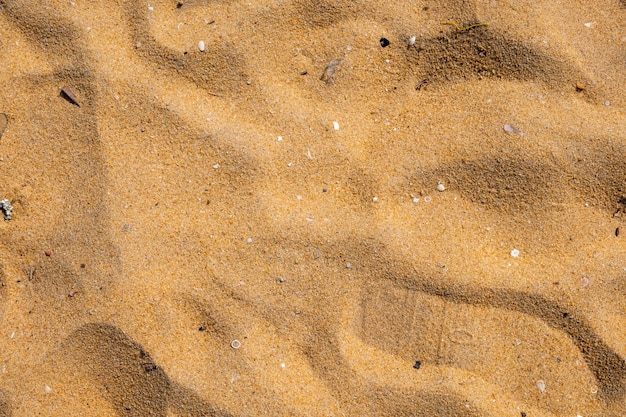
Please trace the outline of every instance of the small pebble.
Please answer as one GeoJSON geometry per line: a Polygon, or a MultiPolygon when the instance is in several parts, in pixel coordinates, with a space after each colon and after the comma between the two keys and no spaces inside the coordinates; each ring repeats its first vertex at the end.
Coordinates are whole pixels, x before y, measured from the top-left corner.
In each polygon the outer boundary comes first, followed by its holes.
{"type": "Polygon", "coordinates": [[[214,167],[212,168],[216,169],[220,168],[220,164],[218,163],[212,166],[214,167]]]}
{"type": "Polygon", "coordinates": [[[432,198],[430,196],[426,196],[425,198],[424,196],[424,202],[428,202],[427,203],[432,201],[432,198]]]}
{"type": "Polygon", "coordinates": [[[582,277],[581,282],[581,286],[584,288],[590,285],[590,279],[586,277],[582,277]]]}
{"type": "Polygon", "coordinates": [[[511,256],[515,257],[516,259],[519,256],[520,252],[518,249],[513,249],[511,252],[511,256]]]}
{"type": "Polygon", "coordinates": [[[420,369],[421,365],[421,361],[416,361],[414,365],[413,366],[414,369],[420,369]]]}
{"type": "Polygon", "coordinates": [[[204,41],[200,40],[202,41],[199,41],[198,46],[199,50],[202,52],[206,51],[205,50],[205,45],[204,41]]]}
{"type": "Polygon", "coordinates": [[[277,141],[282,141],[283,140],[282,136],[278,136],[277,141]]]}
{"type": "Polygon", "coordinates": [[[51,386],[50,388],[47,384],[45,387],[45,392],[47,393],[51,393],[52,391],[51,386]]]}
{"type": "Polygon", "coordinates": [[[414,45],[416,40],[416,36],[411,36],[408,41],[408,46],[412,46],[414,45]]]}
{"type": "Polygon", "coordinates": [[[7,222],[8,221],[12,219],[13,212],[13,208],[10,202],[10,200],[6,199],[4,199],[0,201],[0,210],[2,210],[4,214],[4,218],[7,222]]]}
{"type": "Polygon", "coordinates": [[[542,380],[538,380],[536,384],[537,388],[543,393],[545,392],[546,388],[545,382],[542,380]]]}
{"type": "Polygon", "coordinates": [[[417,203],[419,202],[419,198],[415,197],[412,199],[413,203],[417,203]]]}
{"type": "Polygon", "coordinates": [[[609,100],[607,100],[604,102],[605,106],[609,107],[611,104],[609,100]]]}
{"type": "Polygon", "coordinates": [[[247,239],[247,243],[252,243],[253,239],[250,237],[248,238],[247,239]]]}
{"type": "Polygon", "coordinates": [[[445,191],[445,187],[443,183],[438,183],[437,190],[441,192],[445,191]]]}
{"type": "Polygon", "coordinates": [[[46,250],[45,253],[46,256],[50,257],[52,255],[52,251],[50,250],[46,250]]]}
{"type": "Polygon", "coordinates": [[[350,269],[352,266],[352,264],[351,263],[347,263],[346,266],[346,268],[350,269]]]}
{"type": "Polygon", "coordinates": [[[241,346],[241,342],[239,340],[235,339],[231,341],[231,344],[230,344],[233,349],[239,349],[241,346]]]}
{"type": "Polygon", "coordinates": [[[148,6],[148,10],[152,12],[154,11],[154,7],[152,6],[148,6]]]}
{"type": "Polygon", "coordinates": [[[339,130],[339,123],[336,121],[334,121],[333,124],[334,130],[339,130]]]}
{"type": "Polygon", "coordinates": [[[375,202],[379,201],[378,200],[378,197],[373,197],[372,201],[375,202]]]}
{"type": "Polygon", "coordinates": [[[390,41],[384,37],[380,39],[380,43],[381,47],[385,48],[386,47],[390,45],[390,41]]]}

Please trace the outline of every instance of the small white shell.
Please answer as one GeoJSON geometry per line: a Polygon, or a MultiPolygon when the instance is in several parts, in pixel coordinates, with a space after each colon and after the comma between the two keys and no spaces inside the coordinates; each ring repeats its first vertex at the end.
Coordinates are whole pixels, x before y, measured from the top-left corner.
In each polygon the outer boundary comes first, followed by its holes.
{"type": "Polygon", "coordinates": [[[333,124],[334,130],[339,130],[339,123],[336,121],[334,121],[333,124]]]}
{"type": "Polygon", "coordinates": [[[538,380],[536,384],[537,388],[543,393],[545,392],[546,388],[545,382],[542,380],[538,380]]]}
{"type": "Polygon", "coordinates": [[[199,50],[202,52],[206,51],[205,50],[205,45],[204,41],[200,40],[202,41],[199,41],[198,46],[199,50]]]}
{"type": "Polygon", "coordinates": [[[439,182],[441,183],[438,183],[437,190],[441,192],[445,191],[445,187],[443,183],[439,182]]]}
{"type": "Polygon", "coordinates": [[[231,341],[231,347],[234,349],[239,349],[241,346],[241,342],[239,340],[235,339],[231,341]]]}
{"type": "Polygon", "coordinates": [[[410,46],[414,45],[414,44],[416,40],[416,36],[411,36],[408,41],[408,46],[410,46]]]}

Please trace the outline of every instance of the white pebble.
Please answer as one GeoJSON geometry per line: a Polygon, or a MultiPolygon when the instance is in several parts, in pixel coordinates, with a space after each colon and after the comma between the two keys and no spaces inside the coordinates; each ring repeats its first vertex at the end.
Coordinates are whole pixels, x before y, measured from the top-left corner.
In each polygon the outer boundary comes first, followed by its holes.
{"type": "Polygon", "coordinates": [[[52,392],[52,388],[47,385],[45,387],[45,392],[48,393],[52,392]]]}
{"type": "Polygon", "coordinates": [[[347,263],[346,266],[346,268],[350,269],[352,266],[352,264],[351,263],[347,263]]]}
{"type": "Polygon", "coordinates": [[[212,168],[216,169],[220,168],[220,164],[218,163],[212,166],[214,167],[212,168]]]}
{"type": "Polygon", "coordinates": [[[542,380],[538,380],[536,384],[537,388],[543,393],[545,392],[546,388],[545,382],[542,380]]]}
{"type": "Polygon", "coordinates": [[[515,130],[511,125],[507,124],[506,123],[503,127],[503,128],[506,132],[513,133],[515,132],[515,130]]]}
{"type": "Polygon", "coordinates": [[[205,45],[204,41],[200,40],[202,41],[199,41],[198,46],[200,51],[203,52],[205,51],[205,45]]]}
{"type": "Polygon", "coordinates": [[[414,197],[412,201],[414,202],[412,203],[417,203],[419,202],[419,198],[415,197],[414,197]]]}
{"type": "Polygon", "coordinates": [[[516,257],[518,257],[520,253],[521,252],[517,249],[513,249],[511,252],[511,256],[516,257]]]}
{"type": "Polygon", "coordinates": [[[247,243],[252,243],[253,239],[250,237],[248,238],[247,239],[247,243]]]}
{"type": "Polygon", "coordinates": [[[230,344],[233,349],[239,349],[241,346],[241,342],[239,340],[235,339],[231,341],[231,344],[230,344]]]}
{"type": "Polygon", "coordinates": [[[607,100],[604,102],[605,106],[609,107],[611,104],[609,100],[607,100]]]}
{"type": "Polygon", "coordinates": [[[590,28],[594,26],[595,22],[587,22],[583,24],[585,25],[584,26],[588,28],[590,28]]]}
{"type": "Polygon", "coordinates": [[[410,46],[414,45],[414,44],[416,40],[416,36],[412,36],[409,38],[408,45],[410,46]]]}
{"type": "Polygon", "coordinates": [[[282,363],[280,364],[281,368],[285,368],[286,366],[286,364],[284,363],[282,363]]]}
{"type": "Polygon", "coordinates": [[[372,201],[375,202],[379,201],[378,200],[378,197],[373,197],[372,201]]]}
{"type": "Polygon", "coordinates": [[[152,12],[154,11],[154,7],[152,6],[148,6],[148,10],[152,12]]]}
{"type": "Polygon", "coordinates": [[[297,200],[300,200],[301,201],[303,197],[300,195],[298,195],[296,196],[297,200]]]}
{"type": "Polygon", "coordinates": [[[438,182],[437,190],[441,192],[442,192],[446,189],[445,188],[444,184],[440,182],[439,184],[438,182]]]}
{"type": "Polygon", "coordinates": [[[339,130],[339,123],[336,121],[334,121],[333,124],[334,130],[339,130]]]}
{"type": "Polygon", "coordinates": [[[284,140],[283,139],[282,136],[278,136],[277,140],[280,141],[284,140]]]}

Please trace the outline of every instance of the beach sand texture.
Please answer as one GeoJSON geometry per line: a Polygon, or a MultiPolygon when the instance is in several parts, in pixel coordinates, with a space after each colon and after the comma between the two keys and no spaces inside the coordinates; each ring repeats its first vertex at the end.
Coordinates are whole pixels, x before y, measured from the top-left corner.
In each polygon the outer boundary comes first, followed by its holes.
{"type": "Polygon", "coordinates": [[[0,200],[6,199],[0,223],[0,416],[502,416],[623,417],[626,413],[626,9],[625,1],[433,0],[197,0],[53,1],[1,0],[0,19],[0,200]]]}

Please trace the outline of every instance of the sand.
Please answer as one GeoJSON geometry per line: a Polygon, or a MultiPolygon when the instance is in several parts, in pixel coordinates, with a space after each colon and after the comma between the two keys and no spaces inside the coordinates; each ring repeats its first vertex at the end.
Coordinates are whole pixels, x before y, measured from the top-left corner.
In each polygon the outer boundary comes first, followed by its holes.
{"type": "Polygon", "coordinates": [[[2,0],[0,6],[0,197],[13,205],[13,218],[0,223],[0,416],[564,416],[625,416],[626,410],[626,7],[625,1],[430,0],[256,0],[52,1],[2,0]]]}

